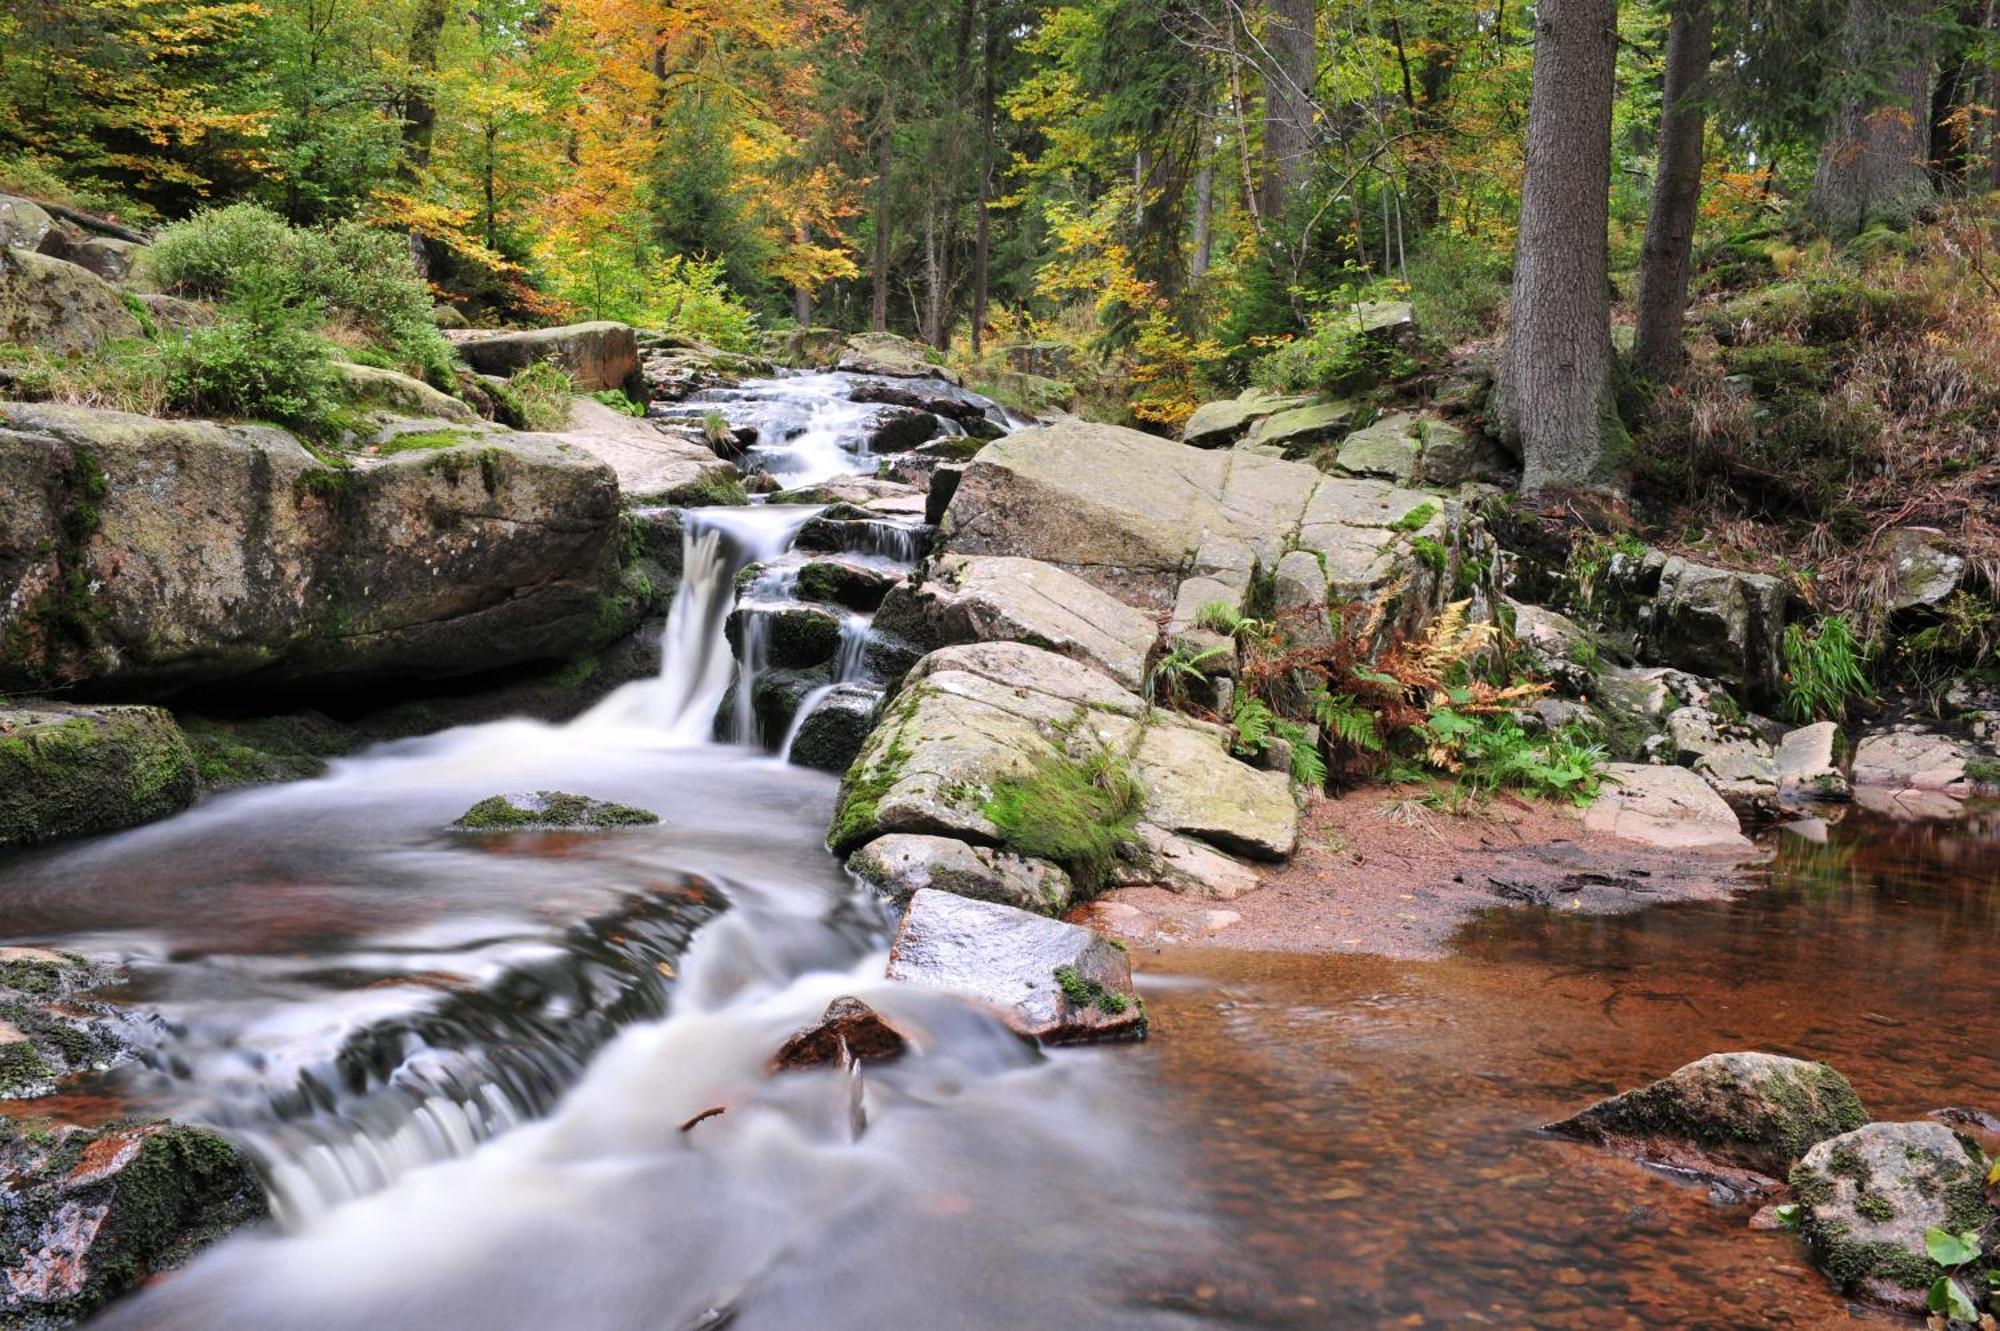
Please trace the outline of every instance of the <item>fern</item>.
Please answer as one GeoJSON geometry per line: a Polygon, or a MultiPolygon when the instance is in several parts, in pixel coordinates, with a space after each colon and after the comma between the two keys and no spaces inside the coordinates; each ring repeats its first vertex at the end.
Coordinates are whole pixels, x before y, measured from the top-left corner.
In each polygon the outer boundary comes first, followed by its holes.
{"type": "Polygon", "coordinates": [[[1238,753],[1248,755],[1261,754],[1268,746],[1277,719],[1267,705],[1246,691],[1241,691],[1236,694],[1232,710],[1232,724],[1235,731],[1235,748],[1238,753]]]}
{"type": "Polygon", "coordinates": [[[1374,712],[1358,703],[1351,694],[1334,695],[1323,691],[1315,701],[1314,716],[1333,740],[1351,749],[1367,753],[1379,753],[1384,749],[1374,712]]]}
{"type": "Polygon", "coordinates": [[[1188,687],[1204,678],[1210,665],[1228,654],[1220,647],[1199,648],[1185,642],[1177,642],[1148,669],[1144,683],[1145,695],[1149,703],[1165,702],[1177,708],[1185,699],[1188,687]]]}
{"type": "Polygon", "coordinates": [[[1322,791],[1328,779],[1328,770],[1324,759],[1319,752],[1316,738],[1305,726],[1281,719],[1274,719],[1272,728],[1275,734],[1290,746],[1290,770],[1293,781],[1304,788],[1322,791]]]}

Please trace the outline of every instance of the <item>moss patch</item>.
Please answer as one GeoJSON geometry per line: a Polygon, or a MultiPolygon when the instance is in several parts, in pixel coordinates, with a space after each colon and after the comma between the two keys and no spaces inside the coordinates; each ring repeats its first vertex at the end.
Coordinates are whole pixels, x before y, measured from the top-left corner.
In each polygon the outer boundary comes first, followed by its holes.
{"type": "Polygon", "coordinates": [[[1046,860],[1065,868],[1081,892],[1100,891],[1115,865],[1119,849],[1132,839],[1145,794],[1136,776],[1124,760],[1102,749],[1080,761],[1063,754],[1041,760],[1027,776],[1004,778],[994,782],[993,793],[981,812],[993,823],[1007,849],[1025,856],[1046,860]]]}
{"type": "Polygon", "coordinates": [[[477,803],[451,825],[463,830],[507,830],[569,828],[582,829],[622,827],[657,824],[658,816],[645,810],[563,792],[544,791],[529,795],[497,795],[477,803]]]}

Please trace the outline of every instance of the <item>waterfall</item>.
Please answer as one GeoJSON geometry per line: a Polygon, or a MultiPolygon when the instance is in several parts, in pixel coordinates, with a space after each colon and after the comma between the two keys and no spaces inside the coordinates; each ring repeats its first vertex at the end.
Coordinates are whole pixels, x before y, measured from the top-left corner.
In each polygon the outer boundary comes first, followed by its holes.
{"type": "Polygon", "coordinates": [[[628,684],[610,695],[576,723],[579,727],[619,729],[641,727],[665,733],[678,743],[699,744],[710,739],[715,715],[736,668],[723,627],[736,602],[736,577],[749,565],[785,552],[806,522],[822,510],[811,506],[758,506],[690,510],[685,514],[683,579],[670,612],[664,639],[661,674],[655,679],[628,684]]]}

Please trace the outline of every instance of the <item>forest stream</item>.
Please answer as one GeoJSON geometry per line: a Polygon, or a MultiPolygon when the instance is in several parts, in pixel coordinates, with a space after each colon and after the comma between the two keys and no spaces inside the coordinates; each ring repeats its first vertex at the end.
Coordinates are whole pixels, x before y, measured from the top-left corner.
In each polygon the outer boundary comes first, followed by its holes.
{"type": "MultiPolygon", "coordinates": [[[[131,1034],[140,1055],[61,1097],[71,1119],[161,1114],[218,1127],[248,1149],[268,1181],[275,1221],[229,1239],[100,1315],[101,1328],[749,1328],[1832,1327],[1885,1316],[1849,1310],[1788,1233],[1746,1233],[1748,1210],[1590,1147],[1541,1135],[1538,1125],[1714,1050],[1754,1048],[1831,1061],[1880,1117],[2000,1103],[1987,1050],[2000,1042],[2000,818],[1901,824],[1856,812],[1815,839],[1782,829],[1732,901],[1658,906],[1618,918],[1497,907],[1462,929],[1447,960],[1424,962],[1183,947],[1133,949],[1153,1033],[1145,1045],[1037,1052],[979,1009],[881,979],[891,918],[823,846],[837,782],[749,744],[708,739],[736,671],[722,630],[745,566],[764,561],[743,597],[782,595],[782,552],[816,508],[769,505],[694,515],[661,671],[564,726],[515,719],[387,744],[338,762],[324,779],[224,794],[165,822],[0,863],[8,940],[123,962],[128,979],[108,998],[158,1019],[131,1034]],[[773,1049],[841,994],[856,994],[918,1035],[918,1056],[858,1073],[764,1074],[773,1049]],[[451,820],[492,792],[560,788],[658,811],[660,824],[601,832],[455,833],[451,820]]],[[[853,467],[852,446],[812,439],[769,467],[794,485],[853,467]]],[[[771,411],[753,391],[729,409],[771,411]]]]}

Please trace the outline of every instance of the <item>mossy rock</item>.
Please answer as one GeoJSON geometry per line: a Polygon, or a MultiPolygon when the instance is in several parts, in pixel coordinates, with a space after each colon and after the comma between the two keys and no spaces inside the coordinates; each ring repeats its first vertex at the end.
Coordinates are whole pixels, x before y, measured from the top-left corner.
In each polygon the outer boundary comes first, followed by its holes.
{"type": "Polygon", "coordinates": [[[111,1298],[184,1261],[203,1246],[267,1213],[263,1187],[247,1158],[227,1140],[208,1130],[167,1122],[97,1128],[18,1126],[0,1119],[7,1132],[0,1144],[0,1166],[10,1178],[10,1203],[0,1215],[6,1281],[0,1288],[0,1325],[28,1327],[65,1325],[89,1315],[111,1298]],[[33,1254],[57,1254],[62,1260],[34,1260],[33,1254]]]}
{"type": "Polygon", "coordinates": [[[184,735],[165,709],[140,706],[84,707],[63,703],[40,702],[0,708],[0,848],[130,827],[186,808],[198,792],[197,761],[184,735]]]}
{"type": "Polygon", "coordinates": [[[211,790],[274,782],[311,779],[325,773],[328,759],[352,752],[364,742],[359,732],[316,711],[265,717],[231,719],[185,716],[179,719],[195,755],[202,785],[211,790]]]}
{"type": "Polygon", "coordinates": [[[842,618],[824,607],[804,605],[777,606],[746,606],[733,611],[726,622],[726,635],[733,650],[742,658],[747,630],[754,623],[763,630],[765,665],[790,669],[809,669],[832,661],[841,650],[842,618]]]}
{"type": "Polygon", "coordinates": [[[1727,354],[1726,363],[1730,373],[1747,377],[1760,396],[1771,397],[1793,393],[1815,393],[1824,389],[1831,376],[1831,356],[1827,348],[1784,342],[1768,342],[1733,348],[1727,354]]]}
{"type": "Polygon", "coordinates": [[[855,611],[871,612],[877,609],[888,592],[900,579],[880,569],[832,560],[814,560],[800,569],[797,582],[797,594],[803,600],[834,603],[855,611]]]}
{"type": "Polygon", "coordinates": [[[1710,1055],[1649,1086],[1603,1100],[1571,1118],[1550,1126],[1551,1131],[1611,1146],[1639,1156],[1684,1163],[1703,1159],[1726,1169],[1746,1170],[1780,1180],[1815,1144],[1868,1123],[1868,1114],[1847,1078],[1827,1065],[1751,1051],[1710,1055]]]}
{"type": "Polygon", "coordinates": [[[477,803],[451,825],[456,829],[481,831],[499,830],[600,829],[658,824],[658,815],[642,809],[557,791],[496,795],[477,803]]]}

